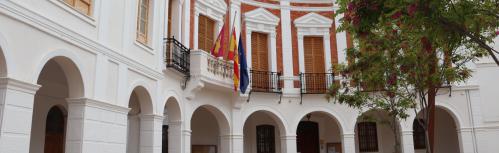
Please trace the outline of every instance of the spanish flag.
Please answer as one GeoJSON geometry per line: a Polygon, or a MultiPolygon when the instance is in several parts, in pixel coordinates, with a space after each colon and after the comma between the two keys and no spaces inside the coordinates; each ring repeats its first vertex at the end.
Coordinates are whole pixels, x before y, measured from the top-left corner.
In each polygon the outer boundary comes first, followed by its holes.
{"type": "Polygon", "coordinates": [[[223,57],[224,53],[224,49],[225,47],[223,42],[225,38],[225,25],[224,25],[221,30],[214,45],[214,46],[211,51],[211,54],[216,57],[223,57]]]}
{"type": "Polygon", "coordinates": [[[237,48],[237,42],[235,30],[235,25],[232,29],[232,31],[229,44],[230,45],[229,47],[228,60],[233,60],[233,64],[234,72],[233,76],[234,86],[234,91],[237,91],[239,83],[239,60],[237,48]]]}

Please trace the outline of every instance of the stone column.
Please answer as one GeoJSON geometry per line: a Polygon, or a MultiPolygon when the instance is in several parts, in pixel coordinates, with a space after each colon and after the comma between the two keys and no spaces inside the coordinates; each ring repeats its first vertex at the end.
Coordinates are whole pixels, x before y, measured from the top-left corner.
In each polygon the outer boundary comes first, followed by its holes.
{"type": "Polygon", "coordinates": [[[284,87],[284,91],[287,92],[292,92],[288,90],[295,87],[293,81],[294,77],[293,70],[293,63],[292,46],[291,25],[290,1],[280,1],[281,9],[281,21],[280,19],[282,30],[281,34],[282,36],[282,51],[283,71],[284,87]]]}
{"type": "Polygon", "coordinates": [[[415,152],[414,148],[413,135],[413,131],[411,130],[405,130],[401,132],[401,140],[402,140],[401,144],[401,148],[403,153],[413,153],[415,152]]]}
{"type": "Polygon", "coordinates": [[[76,98],[74,99],[67,99],[68,103],[67,131],[66,136],[66,153],[89,153],[102,152],[104,147],[106,152],[126,152],[127,122],[127,116],[129,109],[124,107],[118,106],[105,102],[84,98],[76,98]]]}
{"type": "Polygon", "coordinates": [[[356,152],[355,143],[355,134],[353,133],[347,133],[342,135],[343,153],[354,153],[356,152]]]}
{"type": "Polygon", "coordinates": [[[184,153],[191,153],[191,138],[192,132],[189,128],[188,130],[186,129],[182,131],[182,134],[184,142],[184,153]]]}
{"type": "MultiPolygon", "coordinates": [[[[338,32],[340,33],[336,33],[336,38],[338,58],[338,63],[348,64],[347,63],[346,53],[347,45],[347,41],[346,32],[338,32]]],[[[337,28],[338,26],[342,24],[340,20],[343,16],[343,14],[341,14],[336,17],[335,18],[335,27],[332,28],[337,28]]]]}
{"type": "Polygon", "coordinates": [[[232,153],[243,153],[244,151],[244,138],[243,134],[235,134],[233,135],[232,136],[232,153]]]}
{"type": "Polygon", "coordinates": [[[161,153],[162,151],[162,134],[163,116],[155,115],[141,115],[140,118],[140,153],[161,153]]]}
{"type": "Polygon", "coordinates": [[[175,121],[167,123],[169,127],[168,130],[168,152],[171,153],[182,153],[182,132],[181,121],[175,121]]]}
{"type": "Polygon", "coordinates": [[[34,101],[34,97],[36,92],[41,86],[9,78],[0,78],[0,152],[5,153],[29,153],[33,109],[34,101]]]}
{"type": "Polygon", "coordinates": [[[296,140],[297,140],[296,135],[289,135],[285,136],[282,136],[281,139],[281,152],[286,153],[297,153],[297,149],[296,140]]]}
{"type": "Polygon", "coordinates": [[[232,153],[232,148],[231,144],[232,140],[232,136],[230,135],[221,135],[220,138],[220,144],[219,149],[220,153],[232,153]]]}

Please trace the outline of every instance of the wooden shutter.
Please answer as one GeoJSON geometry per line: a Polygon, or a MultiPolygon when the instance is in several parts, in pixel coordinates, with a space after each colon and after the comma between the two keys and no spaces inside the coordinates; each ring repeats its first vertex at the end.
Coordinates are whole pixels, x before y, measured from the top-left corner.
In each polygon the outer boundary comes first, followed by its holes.
{"type": "Polygon", "coordinates": [[[252,69],[254,70],[263,71],[267,71],[269,70],[268,57],[268,35],[264,33],[252,32],[251,37],[252,41],[251,46],[252,44],[252,69]]]}
{"type": "Polygon", "coordinates": [[[167,0],[169,1],[168,4],[168,12],[167,27],[168,25],[167,33],[167,37],[172,37],[171,33],[172,25],[172,14],[173,16],[172,11],[173,7],[172,4],[173,0],[167,0]]]}
{"type": "Polygon", "coordinates": [[[92,0],[65,0],[63,1],[74,8],[78,11],[86,15],[88,15],[90,16],[92,12],[92,0]]]}
{"type": "Polygon", "coordinates": [[[374,122],[362,122],[357,124],[357,128],[359,145],[359,150],[362,152],[378,152],[378,148],[377,131],[376,123],[374,122]]]}
{"type": "Polygon", "coordinates": [[[321,37],[304,37],[304,52],[305,72],[308,73],[325,73],[325,68],[324,51],[323,38],[321,37]]]}
{"type": "Polygon", "coordinates": [[[203,15],[200,15],[198,21],[198,48],[205,51],[210,52],[214,44],[215,32],[215,21],[214,21],[207,17],[203,15]]]}
{"type": "Polygon", "coordinates": [[[148,30],[149,12],[149,0],[139,0],[138,12],[137,23],[137,41],[138,41],[145,44],[146,43],[148,42],[148,30]]]}

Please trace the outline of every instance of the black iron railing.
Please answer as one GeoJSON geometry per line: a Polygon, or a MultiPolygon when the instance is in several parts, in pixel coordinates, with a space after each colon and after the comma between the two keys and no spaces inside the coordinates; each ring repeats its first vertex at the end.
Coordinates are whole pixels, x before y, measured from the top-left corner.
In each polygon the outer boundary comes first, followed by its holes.
{"type": "Polygon", "coordinates": [[[282,82],[280,81],[281,73],[277,72],[261,71],[254,70],[250,70],[251,90],[251,92],[263,92],[276,93],[280,93],[282,88],[282,82]]]}
{"type": "Polygon", "coordinates": [[[165,59],[166,65],[168,68],[172,68],[188,76],[190,75],[190,49],[185,46],[178,41],[174,38],[164,38],[165,46],[165,59]]]}
{"type": "Polygon", "coordinates": [[[300,76],[300,84],[301,94],[326,94],[329,89],[334,82],[334,77],[333,73],[301,73],[300,76]]]}

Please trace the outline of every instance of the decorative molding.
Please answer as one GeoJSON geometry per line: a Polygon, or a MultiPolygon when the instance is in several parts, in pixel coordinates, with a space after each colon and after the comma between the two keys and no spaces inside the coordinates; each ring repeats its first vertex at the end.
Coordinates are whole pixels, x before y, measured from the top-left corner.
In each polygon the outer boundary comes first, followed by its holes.
{"type": "Polygon", "coordinates": [[[331,28],[332,25],[334,21],[329,18],[323,16],[312,12],[313,13],[309,13],[299,18],[295,19],[294,23],[297,28],[331,28]]]}
{"type": "Polygon", "coordinates": [[[87,107],[91,107],[101,109],[107,110],[119,113],[126,114],[130,111],[130,108],[128,108],[112,104],[109,104],[111,103],[96,100],[87,98],[69,98],[65,100],[71,105],[78,105],[87,107]]]}
{"type": "MultiPolygon", "coordinates": [[[[76,17],[81,19],[81,20],[95,28],[97,27],[97,23],[94,17],[95,16],[89,16],[80,12],[71,6],[70,6],[61,0],[50,0],[48,1],[54,4],[54,5],[59,7],[70,14],[76,17]]],[[[92,14],[95,14],[96,6],[97,5],[93,4],[91,10],[92,8],[92,14]]]]}
{"type": "Polygon", "coordinates": [[[250,22],[258,24],[271,25],[275,26],[274,27],[278,25],[280,20],[279,17],[276,16],[267,10],[263,8],[260,8],[253,10],[244,14],[245,20],[247,23],[250,22]]]}
{"type": "Polygon", "coordinates": [[[218,33],[221,29],[223,25],[224,21],[224,15],[226,15],[228,8],[227,9],[227,4],[222,0],[196,0],[195,4],[194,19],[194,23],[191,24],[194,26],[193,37],[193,49],[198,49],[198,36],[199,26],[198,28],[199,22],[199,15],[202,14],[216,21],[216,26],[215,33],[218,33]]]}
{"type": "Polygon", "coordinates": [[[128,57],[123,55],[117,51],[111,48],[92,39],[82,35],[59,24],[47,18],[42,15],[32,11],[9,0],[4,1],[0,1],[0,10],[4,15],[9,16],[13,19],[31,26],[56,38],[74,45],[77,46],[90,53],[95,54],[101,53],[107,56],[111,59],[127,65],[132,69],[135,69],[139,71],[144,75],[154,79],[159,80],[164,77],[160,70],[156,70],[128,57]]]}
{"type": "Polygon", "coordinates": [[[289,9],[292,11],[298,11],[315,12],[334,11],[335,11],[339,8],[337,6],[321,7],[312,7],[294,6],[288,6],[290,5],[284,6],[279,4],[275,4],[267,3],[251,0],[242,0],[241,3],[258,7],[273,9],[289,9]]]}
{"type": "Polygon", "coordinates": [[[41,86],[39,85],[34,84],[18,80],[6,77],[2,77],[1,79],[0,77],[0,89],[9,89],[23,92],[31,94],[35,94],[41,86]]]}

